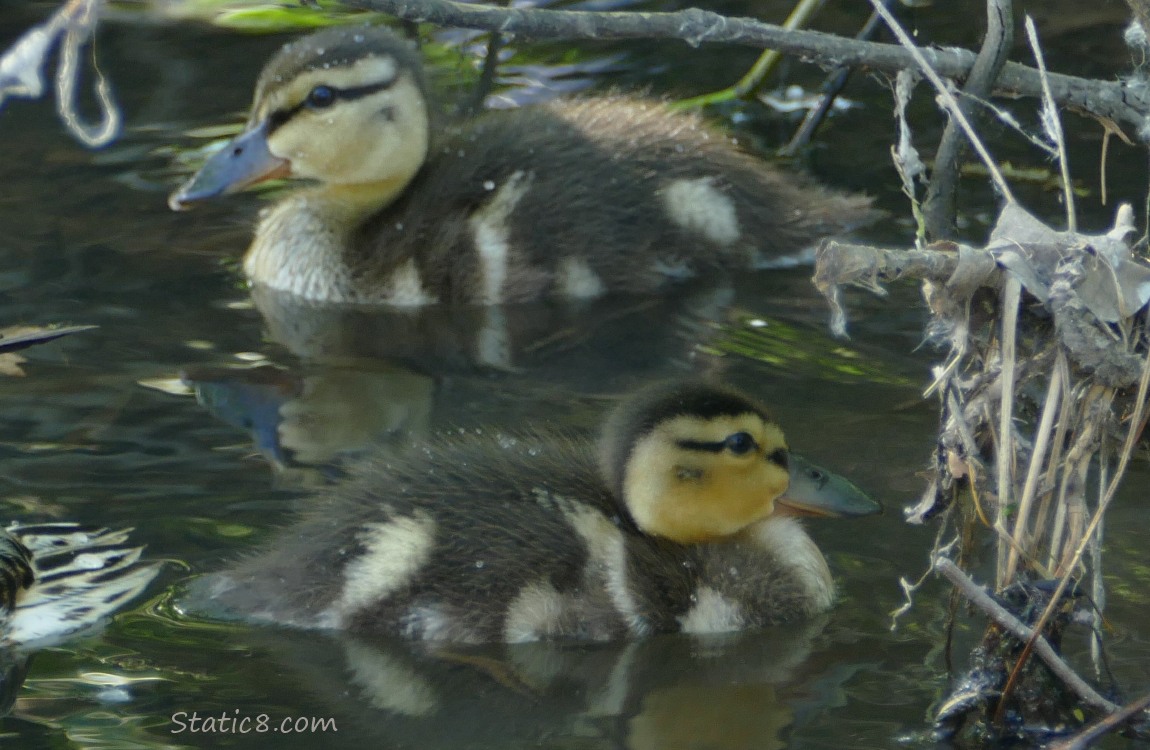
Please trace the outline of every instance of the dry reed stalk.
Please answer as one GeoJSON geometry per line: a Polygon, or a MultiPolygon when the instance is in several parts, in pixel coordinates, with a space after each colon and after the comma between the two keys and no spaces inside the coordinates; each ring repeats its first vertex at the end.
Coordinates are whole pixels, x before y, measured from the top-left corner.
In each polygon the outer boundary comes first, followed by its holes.
{"type": "MultiPolygon", "coordinates": [[[[1074,421],[1072,413],[1075,401],[1070,383],[1069,367],[1065,353],[1059,350],[1054,365],[1057,379],[1061,385],[1061,401],[1058,412],[1063,416],[1056,424],[1053,439],[1051,443],[1051,451],[1043,477],[1043,490],[1042,499],[1035,514],[1034,529],[1038,530],[1047,529],[1047,520],[1055,503],[1056,476],[1066,447],[1066,437],[1070,426],[1074,421]]],[[[1047,560],[1043,573],[1048,576],[1053,565],[1053,560],[1047,560]]]]}
{"type": "MultiPolygon", "coordinates": [[[[1044,462],[1054,429],[1054,421],[1062,400],[1062,370],[1055,364],[1052,372],[1045,402],[1043,406],[1040,421],[1034,437],[1031,458],[1014,522],[1013,537],[1014,543],[1008,553],[1003,579],[1013,581],[1019,557],[1018,550],[1030,549],[1040,534],[1041,527],[1030,528],[1028,524],[1037,493],[1038,478],[1047,467],[1044,462]]],[[[1030,554],[1029,559],[1036,559],[1030,554]]]]}
{"type": "Polygon", "coordinates": [[[1015,496],[1013,479],[1015,466],[1014,433],[1013,423],[1014,417],[1015,374],[1017,351],[1016,347],[1018,312],[1022,287],[1017,278],[1011,277],[1006,282],[1002,297],[1002,332],[999,339],[1001,368],[1001,379],[999,413],[999,425],[995,448],[997,475],[998,512],[995,523],[995,529],[999,536],[997,575],[998,588],[1002,589],[1006,584],[1004,576],[1007,558],[1013,554],[1014,547],[1007,541],[1014,538],[1010,528],[1011,522],[1008,517],[1011,507],[1011,500],[1015,496]]]}

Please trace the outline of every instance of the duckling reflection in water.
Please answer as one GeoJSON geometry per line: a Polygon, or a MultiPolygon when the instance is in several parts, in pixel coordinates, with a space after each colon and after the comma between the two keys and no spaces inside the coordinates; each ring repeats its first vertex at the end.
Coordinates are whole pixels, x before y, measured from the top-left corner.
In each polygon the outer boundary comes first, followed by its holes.
{"type": "MultiPolygon", "coordinates": [[[[698,383],[674,383],[643,390],[623,403],[607,420],[598,446],[560,433],[533,432],[516,438],[480,432],[445,436],[400,459],[370,459],[260,553],[194,585],[191,607],[222,607],[234,616],[302,627],[396,634],[414,639],[466,642],[513,642],[558,637],[604,640],[662,632],[732,632],[799,619],[827,610],[833,602],[833,583],[823,555],[784,506],[804,503],[784,497],[790,481],[789,450],[782,431],[757,403],[734,391],[698,383]]],[[[806,488],[806,510],[824,514],[857,515],[876,511],[878,506],[858,493],[823,493],[806,488]]]]}
{"type": "Polygon", "coordinates": [[[263,213],[242,267],[252,282],[314,300],[414,306],[437,302],[496,304],[550,298],[593,298],[608,292],[651,292],[672,281],[714,271],[790,265],[819,238],[864,224],[876,218],[867,199],[828,191],[800,175],[782,172],[752,157],[696,115],[672,112],[658,103],[620,96],[579,98],[489,114],[444,128],[437,126],[420,57],[410,45],[382,27],[355,26],[323,30],[285,46],[262,70],[246,131],[217,153],[169,201],[175,210],[274,177],[303,177],[319,183],[279,202],[263,213]]]}

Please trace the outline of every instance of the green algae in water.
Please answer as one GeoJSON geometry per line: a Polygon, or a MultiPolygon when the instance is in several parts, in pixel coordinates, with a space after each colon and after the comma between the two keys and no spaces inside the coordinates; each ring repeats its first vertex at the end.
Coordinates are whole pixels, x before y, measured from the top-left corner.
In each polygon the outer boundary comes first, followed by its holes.
{"type": "Polygon", "coordinates": [[[779,368],[797,375],[814,376],[836,382],[864,382],[913,388],[917,385],[915,381],[897,372],[879,359],[869,357],[821,333],[816,333],[780,319],[748,315],[743,315],[734,323],[723,326],[720,338],[702,350],[715,355],[738,355],[779,368]]]}

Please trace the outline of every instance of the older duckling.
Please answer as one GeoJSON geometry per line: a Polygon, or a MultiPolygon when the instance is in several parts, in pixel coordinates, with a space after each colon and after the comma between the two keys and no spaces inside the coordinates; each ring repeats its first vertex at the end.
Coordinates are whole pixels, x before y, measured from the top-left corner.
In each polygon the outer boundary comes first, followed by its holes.
{"type": "Polygon", "coordinates": [[[573,99],[483,116],[437,131],[420,56],[386,28],[356,26],[327,29],[286,45],[262,70],[246,131],[215,155],[169,199],[174,210],[275,177],[302,177],[319,185],[295,193],[264,212],[242,266],[252,282],[314,300],[411,306],[437,302],[496,304],[550,298],[592,298],[608,292],[650,292],[671,281],[715,270],[788,266],[817,239],[873,220],[868,199],[829,191],[798,175],[780,172],[748,154],[696,115],[672,112],[658,103],[620,96],[573,99]]]}
{"type": "Polygon", "coordinates": [[[125,546],[129,530],[114,530],[71,523],[47,523],[35,525],[15,525],[0,529],[0,647],[23,647],[51,642],[70,633],[95,625],[142,592],[159,571],[159,563],[140,563],[141,547],[125,546]]]}
{"type": "MultiPolygon", "coordinates": [[[[740,630],[815,615],[833,604],[833,582],[824,558],[796,519],[780,510],[789,480],[789,451],[782,431],[758,404],[737,392],[698,383],[676,383],[645,390],[627,401],[607,420],[599,446],[561,434],[531,433],[516,437],[481,432],[447,436],[400,460],[377,459],[361,464],[356,475],[313,504],[313,509],[262,552],[195,585],[191,607],[223,607],[228,614],[273,623],[462,642],[518,642],[554,637],[605,639],[678,631],[698,633],[740,630]]],[[[849,494],[843,497],[807,492],[808,511],[855,515],[877,511],[874,502],[849,494]]]]}

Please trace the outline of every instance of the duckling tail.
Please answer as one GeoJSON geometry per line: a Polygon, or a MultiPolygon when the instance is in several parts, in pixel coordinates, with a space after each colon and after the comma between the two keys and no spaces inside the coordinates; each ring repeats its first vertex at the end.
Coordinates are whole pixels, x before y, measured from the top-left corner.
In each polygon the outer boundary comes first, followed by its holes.
{"type": "Polygon", "coordinates": [[[45,645],[65,635],[97,624],[144,590],[159,571],[159,563],[139,563],[143,547],[125,546],[130,529],[109,529],[72,523],[51,523],[38,525],[12,526],[6,530],[8,546],[28,552],[27,557],[0,556],[4,585],[17,587],[15,591],[5,592],[7,600],[15,603],[4,622],[0,612],[0,647],[20,647],[36,644],[45,645]],[[10,569],[29,563],[33,582],[10,569]]]}

